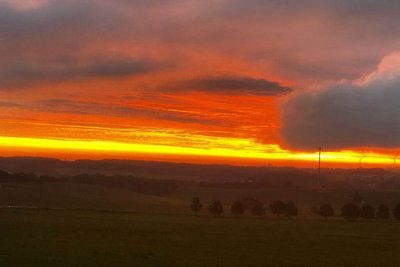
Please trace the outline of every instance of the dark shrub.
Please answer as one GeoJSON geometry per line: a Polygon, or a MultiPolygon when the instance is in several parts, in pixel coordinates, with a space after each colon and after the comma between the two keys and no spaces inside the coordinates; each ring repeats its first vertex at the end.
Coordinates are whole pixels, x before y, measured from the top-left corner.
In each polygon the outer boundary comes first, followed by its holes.
{"type": "Polygon", "coordinates": [[[276,215],[280,215],[285,213],[286,207],[285,203],[281,201],[274,201],[270,203],[270,209],[272,213],[276,215]]]}
{"type": "Polygon", "coordinates": [[[318,214],[326,219],[329,217],[333,217],[334,215],[334,211],[333,207],[329,204],[325,204],[321,205],[319,210],[318,213],[318,214]]]}
{"type": "Polygon", "coordinates": [[[202,204],[199,198],[198,197],[194,197],[196,198],[193,198],[190,208],[191,208],[191,210],[197,214],[202,208],[202,204]]]}
{"type": "Polygon", "coordinates": [[[378,219],[385,220],[390,218],[390,215],[388,206],[387,206],[383,204],[380,204],[378,208],[376,214],[376,218],[378,219]]]}
{"type": "Polygon", "coordinates": [[[221,215],[223,212],[223,207],[220,201],[214,201],[213,203],[209,205],[209,212],[214,215],[221,215]]]}
{"type": "Polygon", "coordinates": [[[360,217],[366,219],[374,219],[375,217],[375,208],[368,204],[364,204],[366,205],[363,205],[360,211],[360,217]]]}
{"type": "Polygon", "coordinates": [[[393,210],[393,216],[395,219],[400,221],[400,203],[398,204],[397,204],[393,210]]]}
{"type": "Polygon", "coordinates": [[[360,210],[358,206],[352,203],[348,203],[343,206],[341,210],[341,215],[344,219],[349,220],[355,220],[359,218],[360,214],[360,210]]]}

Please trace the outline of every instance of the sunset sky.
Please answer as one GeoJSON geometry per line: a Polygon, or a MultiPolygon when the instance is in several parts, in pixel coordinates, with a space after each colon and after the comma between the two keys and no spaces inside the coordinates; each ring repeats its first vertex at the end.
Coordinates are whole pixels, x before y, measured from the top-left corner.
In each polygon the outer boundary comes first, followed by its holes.
{"type": "Polygon", "coordinates": [[[0,0],[0,156],[47,156],[65,159],[88,158],[109,158],[138,159],[290,166],[314,166],[321,146],[324,166],[383,166],[392,167],[395,155],[400,152],[400,1],[393,0],[163,0],[0,0]]]}

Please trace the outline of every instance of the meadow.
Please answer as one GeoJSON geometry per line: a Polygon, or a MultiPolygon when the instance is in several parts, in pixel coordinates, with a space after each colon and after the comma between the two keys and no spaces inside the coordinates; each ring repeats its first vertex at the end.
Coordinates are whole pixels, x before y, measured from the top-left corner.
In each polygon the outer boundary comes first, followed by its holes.
{"type": "Polygon", "coordinates": [[[7,210],[2,213],[0,223],[0,266],[165,266],[387,266],[399,266],[400,228],[397,223],[383,223],[355,222],[351,223],[307,220],[261,219],[197,216],[185,215],[105,212],[69,210],[7,210]]]}
{"type": "MultiPolygon", "coordinates": [[[[159,197],[133,193],[127,190],[108,188],[100,186],[55,182],[51,183],[16,183],[0,190],[0,267],[33,266],[198,266],[230,266],[375,266],[400,266],[400,223],[393,221],[368,221],[346,222],[338,218],[326,220],[315,217],[311,218],[306,215],[306,208],[301,208],[300,218],[290,219],[284,217],[278,218],[268,214],[263,218],[254,217],[249,214],[234,217],[227,210],[222,216],[214,217],[203,211],[197,216],[189,212],[190,199],[194,193],[198,194],[205,200],[219,195],[224,202],[243,194],[251,194],[245,190],[238,191],[197,188],[187,188],[170,197],[159,197]],[[8,205],[18,206],[9,209],[8,205]]],[[[303,204],[316,200],[307,192],[289,192],[287,196],[300,200],[303,195],[308,195],[303,204]]],[[[264,195],[272,194],[283,195],[282,189],[264,191],[264,195]]],[[[399,193],[386,194],[382,191],[378,197],[387,196],[388,202],[399,193]]],[[[324,197],[332,197],[331,192],[324,197]]]]}

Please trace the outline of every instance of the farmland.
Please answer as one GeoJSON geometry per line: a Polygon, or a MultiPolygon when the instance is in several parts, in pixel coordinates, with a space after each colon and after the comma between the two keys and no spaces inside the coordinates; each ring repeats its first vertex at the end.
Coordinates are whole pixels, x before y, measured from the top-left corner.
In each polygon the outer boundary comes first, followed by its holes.
{"type": "MultiPolygon", "coordinates": [[[[394,221],[368,221],[346,222],[337,217],[326,221],[308,214],[307,204],[327,200],[340,201],[340,196],[346,196],[349,192],[336,192],[316,193],[314,198],[310,191],[277,189],[247,190],[196,188],[182,188],[172,196],[162,197],[135,193],[128,190],[64,182],[38,183],[11,183],[0,192],[0,204],[3,208],[0,212],[0,266],[200,266],[399,266],[400,224],[394,221]],[[299,202],[300,218],[292,219],[273,216],[267,212],[266,216],[259,218],[246,214],[242,216],[231,216],[228,210],[229,201],[235,197],[253,195],[264,201],[281,196],[299,202]],[[198,195],[206,202],[218,196],[225,203],[225,213],[219,217],[210,216],[204,209],[198,216],[191,214],[188,207],[193,194],[198,195]],[[8,209],[9,204],[17,207],[8,209]]],[[[398,196],[398,192],[361,192],[371,200],[383,200],[392,203],[398,196]]]]}

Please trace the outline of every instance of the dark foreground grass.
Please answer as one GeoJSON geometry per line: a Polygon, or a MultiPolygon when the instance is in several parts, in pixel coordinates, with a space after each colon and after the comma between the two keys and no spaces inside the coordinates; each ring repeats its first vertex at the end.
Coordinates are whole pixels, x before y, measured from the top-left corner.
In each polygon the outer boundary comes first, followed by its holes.
{"type": "Polygon", "coordinates": [[[0,215],[0,267],[23,266],[75,266],[110,266],[114,267],[135,266],[163,267],[174,266],[225,266],[229,267],[260,266],[319,266],[400,266],[400,224],[373,222],[331,222],[304,220],[243,219],[227,218],[199,217],[187,215],[103,212],[71,210],[1,210],[0,215]]]}

